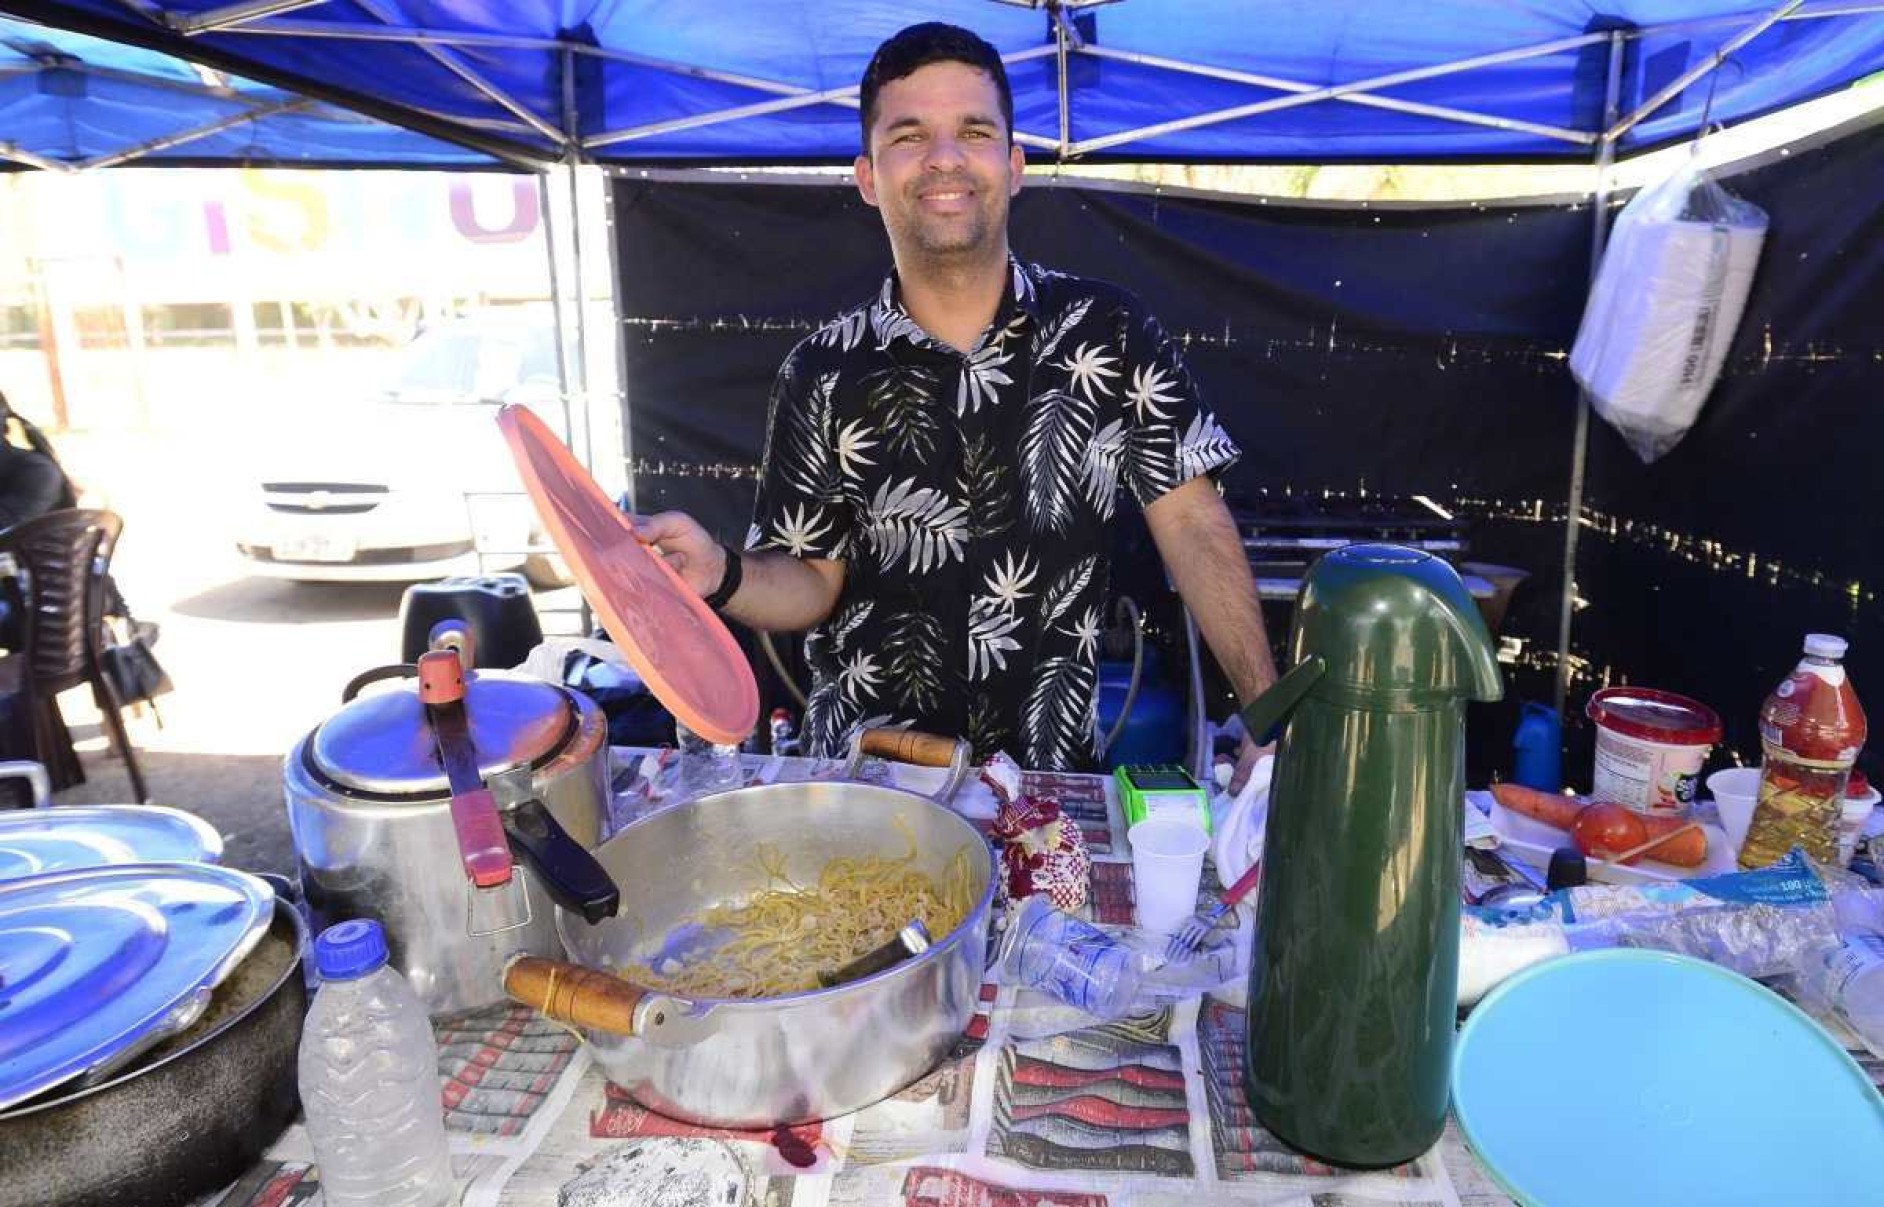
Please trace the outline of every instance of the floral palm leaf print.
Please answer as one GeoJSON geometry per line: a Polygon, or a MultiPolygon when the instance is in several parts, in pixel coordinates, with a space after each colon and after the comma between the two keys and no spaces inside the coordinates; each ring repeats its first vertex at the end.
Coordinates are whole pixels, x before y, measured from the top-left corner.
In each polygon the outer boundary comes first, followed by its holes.
{"type": "Polygon", "coordinates": [[[1043,595],[1040,610],[1043,625],[1051,625],[1068,613],[1091,583],[1098,566],[1098,557],[1092,556],[1083,559],[1067,569],[1054,580],[1043,595]]]}
{"type": "Polygon", "coordinates": [[[1127,434],[1124,421],[1116,420],[1101,429],[1086,448],[1082,468],[1082,480],[1087,500],[1102,517],[1110,518],[1114,511],[1126,449],[1127,434]]]}
{"type": "Polygon", "coordinates": [[[866,538],[884,569],[907,557],[909,571],[921,573],[962,557],[966,534],[965,509],[938,489],[919,487],[913,478],[893,486],[886,481],[871,500],[865,522],[866,538]]]}
{"type": "Polygon", "coordinates": [[[969,696],[963,735],[977,752],[1011,749],[1011,730],[1005,719],[1005,714],[986,690],[977,690],[969,696]]]}
{"type": "Polygon", "coordinates": [[[820,330],[816,338],[819,344],[846,352],[856,348],[870,324],[870,310],[866,307],[860,307],[849,312],[820,330]]]}
{"type": "Polygon", "coordinates": [[[1173,392],[1177,384],[1175,374],[1168,374],[1155,365],[1141,365],[1133,370],[1127,396],[1134,408],[1138,421],[1142,423],[1149,419],[1169,420],[1172,414],[1161,408],[1160,404],[1168,405],[1179,401],[1180,396],[1173,392]]]}
{"type": "Polygon", "coordinates": [[[881,674],[876,657],[868,652],[859,651],[844,662],[839,678],[842,692],[845,698],[858,705],[872,698],[872,691],[878,684],[881,674]]]}
{"type": "Polygon", "coordinates": [[[1051,357],[1067,334],[1074,330],[1090,311],[1094,299],[1083,298],[1069,306],[1042,324],[1034,339],[1031,355],[1036,360],[1045,360],[1051,357]]]}
{"type": "Polygon", "coordinates": [[[956,405],[959,416],[976,412],[984,402],[991,404],[997,400],[1000,386],[1012,384],[1012,378],[1001,369],[1012,360],[1012,355],[1004,352],[1004,341],[997,340],[974,351],[964,362],[958,381],[956,405]]]}
{"type": "Polygon", "coordinates": [[[784,512],[773,527],[772,535],[777,545],[797,557],[811,556],[815,551],[821,538],[830,531],[831,520],[820,509],[793,507],[784,512]]]}
{"type": "Polygon", "coordinates": [[[1085,451],[1093,424],[1093,404],[1075,394],[1052,389],[1029,402],[1028,417],[1021,444],[1021,472],[1023,487],[1023,512],[1031,531],[1057,533],[1065,531],[1074,518],[1085,451]]]}
{"type": "Polygon", "coordinates": [[[1096,679],[1094,667],[1069,656],[1047,658],[1036,668],[1034,680],[1021,715],[1026,766],[1044,767],[1069,765],[1092,746],[1091,717],[1096,679]]]}
{"type": "Polygon", "coordinates": [[[934,410],[934,398],[940,384],[937,374],[927,367],[898,364],[864,379],[865,404],[891,452],[927,458],[933,456],[939,433],[939,425],[934,410]]]}
{"type": "Polygon", "coordinates": [[[946,656],[946,642],[940,620],[931,613],[900,612],[891,618],[883,651],[890,684],[898,703],[921,713],[935,708],[942,691],[942,672],[946,656]]]}
{"type": "Polygon", "coordinates": [[[997,451],[991,437],[984,432],[964,440],[961,468],[956,477],[956,491],[968,507],[970,539],[980,540],[999,535],[1012,526],[1013,474],[1008,460],[997,451]]]}
{"type": "Polygon", "coordinates": [[[1198,411],[1176,449],[1177,477],[1181,481],[1194,477],[1236,455],[1237,450],[1234,443],[1208,412],[1198,411]]]}
{"type": "Polygon", "coordinates": [[[985,680],[996,671],[1007,669],[1007,653],[1020,649],[1020,643],[1010,635],[1023,623],[1015,611],[1002,605],[998,598],[977,595],[971,602],[969,616],[968,651],[969,659],[968,676],[971,681],[985,680]]]}
{"type": "Polygon", "coordinates": [[[825,627],[824,632],[835,649],[847,649],[850,639],[869,618],[876,606],[873,600],[860,600],[841,608],[825,627]]]}
{"type": "Polygon", "coordinates": [[[836,461],[831,452],[828,435],[833,389],[837,380],[837,373],[819,375],[808,392],[805,406],[793,413],[785,432],[786,451],[792,468],[791,484],[805,495],[824,503],[839,498],[840,488],[836,461]]]}
{"type": "Polygon", "coordinates": [[[1074,388],[1090,402],[1096,402],[1113,394],[1112,380],[1120,376],[1116,366],[1119,362],[1105,344],[1094,346],[1083,343],[1061,365],[1069,374],[1074,388]]]}
{"type": "Polygon", "coordinates": [[[843,692],[844,682],[839,676],[817,681],[807,701],[805,709],[804,737],[809,750],[828,754],[841,750],[845,736],[858,718],[859,711],[843,692]]]}

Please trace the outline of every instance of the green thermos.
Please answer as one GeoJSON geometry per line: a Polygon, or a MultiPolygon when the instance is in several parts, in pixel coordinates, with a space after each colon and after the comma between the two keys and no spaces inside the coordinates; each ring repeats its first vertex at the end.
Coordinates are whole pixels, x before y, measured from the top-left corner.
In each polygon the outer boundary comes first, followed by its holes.
{"type": "Polygon", "coordinates": [[[1423,552],[1389,545],[1352,545],[1330,552],[1311,568],[1300,591],[1290,645],[1291,671],[1241,713],[1250,732],[1265,741],[1281,732],[1270,798],[1255,942],[1249,976],[1245,1092],[1259,1122],[1288,1144],[1333,1164],[1378,1168],[1414,1158],[1438,1140],[1445,1122],[1456,1011],[1465,704],[1499,699],[1503,688],[1490,635],[1462,580],[1447,562],[1423,552]]]}

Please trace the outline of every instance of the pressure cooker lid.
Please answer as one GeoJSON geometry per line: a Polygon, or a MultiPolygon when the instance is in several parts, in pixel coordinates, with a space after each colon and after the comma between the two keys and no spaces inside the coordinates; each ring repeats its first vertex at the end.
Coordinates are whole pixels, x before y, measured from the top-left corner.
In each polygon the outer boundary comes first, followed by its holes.
{"type": "MultiPolygon", "coordinates": [[[[414,795],[435,798],[450,793],[433,734],[415,687],[410,685],[357,698],[316,730],[306,746],[310,770],[350,790],[382,796],[414,795]]],[[[536,679],[498,671],[480,671],[468,677],[465,710],[481,777],[524,766],[539,766],[557,755],[580,726],[576,706],[567,691],[536,679]]]]}
{"type": "Polygon", "coordinates": [[[195,1020],[209,1001],[209,994],[263,938],[273,917],[273,894],[261,879],[233,869],[194,863],[144,863],[68,870],[26,877],[0,885],[0,1053],[0,1111],[81,1074],[99,1074],[195,1020]]]}

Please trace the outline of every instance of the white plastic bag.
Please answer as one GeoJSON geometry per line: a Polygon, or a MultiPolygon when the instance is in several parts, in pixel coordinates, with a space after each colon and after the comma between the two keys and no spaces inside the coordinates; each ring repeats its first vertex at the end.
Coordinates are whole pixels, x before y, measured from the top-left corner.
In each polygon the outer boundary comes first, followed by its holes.
{"type": "Polygon", "coordinates": [[[1669,177],[1638,192],[1615,221],[1570,358],[1571,372],[1588,392],[1599,415],[1616,428],[1644,463],[1658,459],[1686,434],[1716,380],[1748,296],[1767,225],[1764,211],[1729,194],[1690,158],[1669,177]]]}
{"type": "Polygon", "coordinates": [[[601,662],[632,670],[620,649],[610,642],[589,638],[562,636],[549,636],[533,648],[522,663],[514,669],[521,673],[552,683],[575,686],[570,674],[572,660],[576,654],[586,654],[601,662]]]}

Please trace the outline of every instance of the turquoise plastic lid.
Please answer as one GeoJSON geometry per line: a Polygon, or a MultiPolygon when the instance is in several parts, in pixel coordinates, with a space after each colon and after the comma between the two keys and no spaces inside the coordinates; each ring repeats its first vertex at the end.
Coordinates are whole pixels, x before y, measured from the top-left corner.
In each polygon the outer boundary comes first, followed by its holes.
{"type": "Polygon", "coordinates": [[[1870,1198],[1884,1157],[1884,1100],[1858,1065],[1824,1029],[1776,993],[1740,975],[1700,960],[1659,952],[1619,949],[1573,955],[1534,966],[1496,988],[1472,1013],[1454,1048],[1453,1105],[1466,1139],[1492,1175],[1520,1202],[1561,1207],[1669,1204],[1847,1205],[1870,1198]]]}

